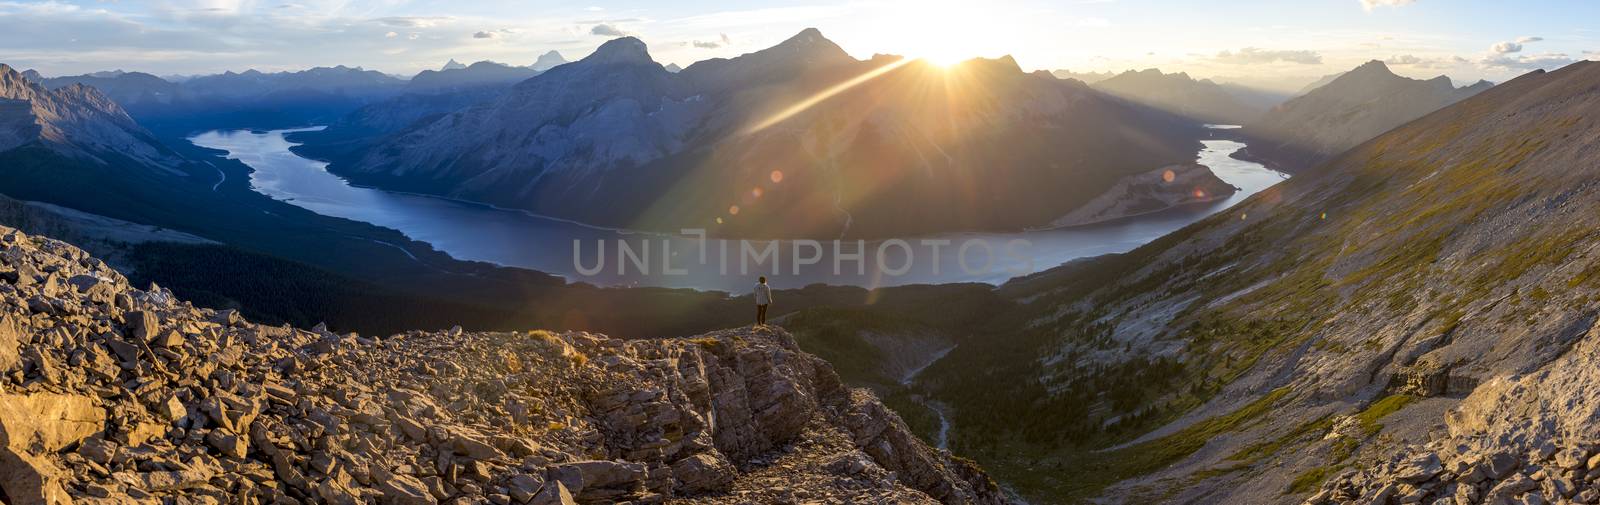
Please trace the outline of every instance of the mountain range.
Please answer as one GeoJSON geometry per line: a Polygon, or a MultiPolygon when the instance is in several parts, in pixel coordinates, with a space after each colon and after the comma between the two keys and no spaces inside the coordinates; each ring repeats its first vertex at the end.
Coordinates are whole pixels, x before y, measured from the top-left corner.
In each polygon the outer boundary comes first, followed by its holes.
{"type": "Polygon", "coordinates": [[[1441,76],[1425,81],[1394,75],[1382,61],[1373,60],[1350,71],[1337,75],[1330,81],[1276,107],[1257,120],[1246,123],[1243,133],[1250,141],[1247,149],[1237,154],[1242,157],[1263,162],[1282,171],[1291,172],[1312,167],[1389,130],[1490,88],[1493,84],[1483,81],[1457,89],[1448,77],[1441,76]]]}
{"type": "Polygon", "coordinates": [[[1085,86],[1019,70],[1013,59],[973,60],[947,70],[923,62],[891,57],[857,61],[815,30],[807,30],[771,48],[734,58],[704,60],[673,74],[651,59],[644,44],[633,37],[609,41],[588,57],[520,82],[494,101],[425,119],[398,132],[356,142],[333,135],[302,134],[300,152],[332,161],[330,170],[358,183],[495,204],[598,225],[657,230],[705,227],[722,236],[870,236],[1040,226],[1103,193],[1123,177],[1192,159],[1199,127],[1179,116],[1105,96],[1085,86]]]}
{"type": "Polygon", "coordinates": [[[1148,69],[1141,71],[1129,71],[1090,83],[1095,89],[1148,106],[1167,111],[1202,122],[1214,124],[1241,125],[1254,120],[1267,110],[1257,103],[1241,101],[1234,92],[1214,82],[1204,79],[1195,80],[1184,73],[1166,74],[1157,69],[1148,69]]]}

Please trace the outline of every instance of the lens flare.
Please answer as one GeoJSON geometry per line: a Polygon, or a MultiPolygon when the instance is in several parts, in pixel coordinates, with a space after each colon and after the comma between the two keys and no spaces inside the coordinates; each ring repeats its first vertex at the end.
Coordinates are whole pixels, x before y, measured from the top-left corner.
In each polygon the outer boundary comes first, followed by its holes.
{"type": "Polygon", "coordinates": [[[878,67],[821,91],[739,132],[744,135],[754,134],[807,110],[821,102],[911,62],[910,58],[902,58],[893,62],[878,67]]]}
{"type": "Polygon", "coordinates": [[[728,213],[731,215],[738,215],[740,211],[740,207],[737,205],[733,205],[729,207],[728,213]]]}
{"type": "Polygon", "coordinates": [[[774,183],[781,183],[784,177],[783,171],[779,170],[773,170],[769,175],[770,180],[774,183]]]}
{"type": "Polygon", "coordinates": [[[1162,178],[1165,183],[1170,183],[1174,182],[1176,175],[1174,171],[1168,169],[1163,172],[1162,178]]]}

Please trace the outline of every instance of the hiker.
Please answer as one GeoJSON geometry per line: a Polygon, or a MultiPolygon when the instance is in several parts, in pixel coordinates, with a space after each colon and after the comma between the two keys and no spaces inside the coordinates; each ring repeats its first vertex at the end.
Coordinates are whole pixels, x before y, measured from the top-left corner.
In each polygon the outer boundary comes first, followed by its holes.
{"type": "Polygon", "coordinates": [[[754,289],[754,295],[757,308],[757,326],[765,326],[768,307],[772,299],[770,289],[767,283],[767,278],[762,275],[754,289]]]}

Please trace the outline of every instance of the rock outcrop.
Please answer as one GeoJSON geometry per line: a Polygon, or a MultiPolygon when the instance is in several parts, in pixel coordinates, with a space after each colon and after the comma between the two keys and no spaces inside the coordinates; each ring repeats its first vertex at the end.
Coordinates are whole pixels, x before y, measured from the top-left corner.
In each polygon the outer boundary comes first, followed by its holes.
{"type": "Polygon", "coordinates": [[[1224,200],[1235,194],[1239,189],[1218,178],[1207,166],[1196,164],[1182,164],[1158,168],[1147,172],[1126,177],[1108,190],[1080,207],[1052,222],[1051,227],[1077,226],[1104,222],[1157,212],[1179,206],[1224,200]]]}
{"type": "Polygon", "coordinates": [[[302,503],[746,503],[1003,503],[1007,500],[983,472],[917,440],[901,420],[868,392],[846,388],[826,362],[802,352],[782,329],[734,329],[693,338],[625,341],[588,333],[420,331],[380,337],[254,324],[231,310],[198,309],[160,288],[134,290],[120,274],[73,246],[0,227],[0,497],[9,504],[302,503]]]}
{"type": "Polygon", "coordinates": [[[1600,503],[1600,392],[1593,386],[1600,383],[1600,326],[1593,327],[1565,356],[1528,374],[1497,377],[1483,384],[1444,417],[1447,432],[1428,443],[1404,447],[1390,459],[1360,471],[1350,471],[1326,482],[1320,491],[1307,500],[1308,504],[1347,503],[1422,503],[1445,504],[1493,503],[1600,503]]]}

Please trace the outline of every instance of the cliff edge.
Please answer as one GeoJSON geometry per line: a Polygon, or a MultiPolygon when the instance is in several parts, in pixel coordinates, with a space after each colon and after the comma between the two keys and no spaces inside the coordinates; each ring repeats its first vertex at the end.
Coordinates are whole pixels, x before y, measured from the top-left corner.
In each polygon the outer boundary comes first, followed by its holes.
{"type": "Polygon", "coordinates": [[[233,311],[196,308],[160,288],[132,289],[121,274],[69,244],[0,227],[0,502],[16,505],[80,503],[404,503],[759,503],[838,502],[989,504],[1008,501],[981,469],[922,443],[870,393],[845,387],[827,362],[803,352],[782,328],[726,330],[692,338],[627,341],[589,333],[421,331],[378,337],[252,324],[233,311]]]}

